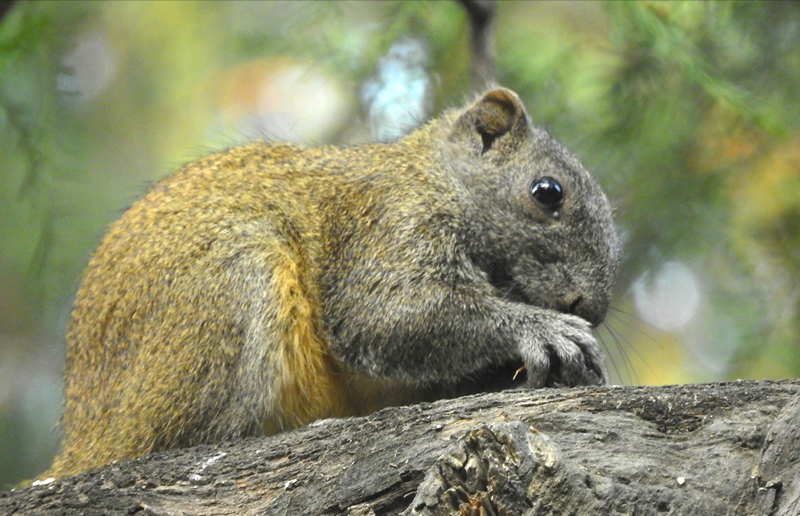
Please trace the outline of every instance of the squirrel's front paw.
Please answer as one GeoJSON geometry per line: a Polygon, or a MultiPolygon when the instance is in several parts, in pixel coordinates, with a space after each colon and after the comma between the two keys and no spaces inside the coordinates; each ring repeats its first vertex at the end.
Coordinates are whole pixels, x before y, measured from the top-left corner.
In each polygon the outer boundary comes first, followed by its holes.
{"type": "Polygon", "coordinates": [[[599,346],[591,330],[591,325],[585,320],[577,316],[555,312],[543,318],[532,330],[532,334],[523,345],[520,351],[526,367],[527,377],[526,386],[530,388],[551,386],[601,385],[607,383],[608,379],[599,346]]]}

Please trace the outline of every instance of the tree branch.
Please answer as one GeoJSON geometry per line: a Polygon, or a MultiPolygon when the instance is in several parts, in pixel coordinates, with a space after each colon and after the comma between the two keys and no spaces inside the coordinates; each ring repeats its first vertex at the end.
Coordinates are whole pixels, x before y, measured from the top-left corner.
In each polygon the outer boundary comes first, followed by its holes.
{"type": "Polygon", "coordinates": [[[471,76],[473,92],[477,94],[482,92],[495,82],[495,56],[493,35],[492,31],[494,18],[496,11],[496,0],[458,0],[468,13],[471,35],[471,76]]]}
{"type": "Polygon", "coordinates": [[[548,514],[796,514],[800,490],[798,420],[800,412],[800,380],[779,382],[743,382],[660,387],[618,387],[499,392],[383,410],[365,418],[327,420],[276,436],[166,452],[112,464],[97,471],[59,480],[47,485],[0,494],[0,514],[126,513],[159,514],[400,514],[450,514],[455,510],[514,514],[547,510],[548,514]]]}
{"type": "Polygon", "coordinates": [[[15,2],[15,0],[0,0],[0,23],[3,20],[4,16],[8,13],[15,2]]]}

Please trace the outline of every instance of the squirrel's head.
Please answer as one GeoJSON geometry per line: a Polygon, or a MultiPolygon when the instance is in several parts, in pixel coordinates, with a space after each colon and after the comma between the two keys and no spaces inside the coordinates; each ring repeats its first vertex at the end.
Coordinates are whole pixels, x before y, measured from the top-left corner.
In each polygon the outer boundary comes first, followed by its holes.
{"type": "Polygon", "coordinates": [[[451,117],[445,149],[446,159],[463,189],[468,237],[466,241],[475,243],[468,251],[473,260],[487,275],[500,294],[510,299],[581,316],[595,326],[602,322],[607,312],[619,260],[620,246],[608,200],[596,181],[574,156],[548,133],[532,124],[518,96],[510,90],[495,89],[486,93],[471,105],[451,117]]]}

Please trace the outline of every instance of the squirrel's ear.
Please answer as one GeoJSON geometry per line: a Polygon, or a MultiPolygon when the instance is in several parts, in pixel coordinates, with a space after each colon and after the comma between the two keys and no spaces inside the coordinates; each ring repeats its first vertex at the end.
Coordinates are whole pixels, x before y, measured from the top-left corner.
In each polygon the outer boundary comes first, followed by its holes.
{"type": "Polygon", "coordinates": [[[512,91],[505,89],[495,89],[486,93],[460,115],[456,123],[456,134],[465,131],[476,133],[480,136],[482,144],[482,154],[491,148],[497,138],[513,130],[518,126],[527,128],[525,109],[519,97],[512,91]]]}

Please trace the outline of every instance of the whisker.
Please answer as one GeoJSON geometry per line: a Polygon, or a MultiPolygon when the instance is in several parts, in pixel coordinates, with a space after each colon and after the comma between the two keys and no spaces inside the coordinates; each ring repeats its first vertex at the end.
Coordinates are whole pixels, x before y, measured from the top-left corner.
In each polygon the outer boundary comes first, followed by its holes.
{"type": "MultiPolygon", "coordinates": [[[[620,382],[624,383],[619,367],[616,362],[614,358],[614,354],[611,353],[607,344],[599,331],[595,330],[594,333],[598,340],[602,345],[606,352],[606,356],[610,362],[612,369],[616,375],[620,380],[620,382]]],[[[619,350],[619,346],[615,343],[618,350],[619,350]]],[[[612,340],[616,340],[612,336],[612,340]]],[[[610,331],[608,335],[611,335],[610,331]]]]}
{"type": "Polygon", "coordinates": [[[607,331],[612,338],[624,362],[626,373],[635,384],[640,384],[641,382],[628,352],[628,350],[632,350],[639,357],[642,362],[646,364],[637,351],[635,346],[632,345],[630,340],[625,337],[624,334],[609,324],[606,324],[607,331]]]}
{"type": "MultiPolygon", "coordinates": [[[[662,343],[656,336],[649,332],[644,331],[640,326],[633,324],[623,318],[622,315],[641,322],[661,334],[665,333],[642,321],[636,316],[617,308],[613,308],[613,313],[609,311],[609,315],[613,315],[616,320],[627,328],[643,336],[657,348],[663,349],[662,343]]],[[[637,346],[632,345],[631,340],[625,337],[618,329],[613,329],[619,339],[623,341],[627,349],[633,352],[634,354],[651,375],[657,376],[654,370],[640,352],[637,346]]],[[[612,325],[606,323],[610,330],[612,325]]],[[[632,361],[627,357],[632,367],[632,361]]]]}
{"type": "Polygon", "coordinates": [[[627,328],[643,335],[654,344],[661,348],[661,344],[658,338],[654,334],[644,330],[639,324],[634,324],[624,319],[622,315],[634,320],[653,332],[657,332],[659,334],[663,334],[663,331],[648,323],[635,315],[620,309],[612,307],[613,312],[609,311],[609,316],[613,316],[618,322],[627,328]]]}
{"type": "Polygon", "coordinates": [[[641,380],[637,372],[637,369],[634,365],[633,361],[627,351],[627,349],[633,350],[633,352],[644,366],[649,368],[648,362],[644,358],[638,351],[637,347],[633,345],[631,341],[621,332],[618,330],[614,329],[616,338],[624,344],[622,344],[626,349],[624,356],[626,361],[627,367],[629,367],[634,377],[636,384],[641,384],[641,380]]]}
{"type": "Polygon", "coordinates": [[[635,380],[635,371],[628,356],[627,348],[630,347],[617,330],[607,323],[600,328],[601,332],[597,332],[597,336],[606,351],[606,355],[611,363],[620,382],[624,383],[630,383],[635,380]],[[614,355],[618,355],[623,360],[620,363],[614,355]],[[613,348],[610,346],[613,342],[613,348]]]}

